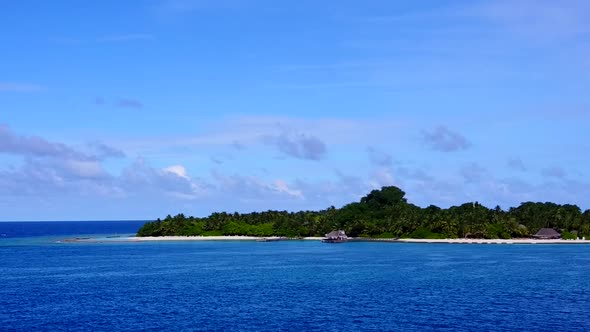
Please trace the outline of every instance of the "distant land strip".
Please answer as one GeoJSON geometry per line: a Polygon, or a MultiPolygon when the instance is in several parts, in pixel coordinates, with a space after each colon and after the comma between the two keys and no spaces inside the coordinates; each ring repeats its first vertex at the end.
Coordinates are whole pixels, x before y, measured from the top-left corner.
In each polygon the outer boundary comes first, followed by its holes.
{"type": "Polygon", "coordinates": [[[297,212],[273,211],[246,213],[213,213],[205,218],[191,217],[180,214],[145,223],[137,232],[136,237],[197,236],[205,237],[213,236],[281,237],[294,238],[321,237],[333,230],[344,230],[348,236],[355,238],[388,239],[428,239],[432,240],[455,239],[529,239],[541,230],[555,231],[556,235],[565,240],[590,238],[590,210],[582,211],[577,205],[534,202],[525,202],[506,211],[497,206],[491,209],[476,202],[467,203],[444,209],[433,205],[423,208],[407,202],[404,191],[394,186],[388,186],[370,192],[359,201],[348,204],[340,208],[330,207],[320,211],[301,211],[297,212]]]}

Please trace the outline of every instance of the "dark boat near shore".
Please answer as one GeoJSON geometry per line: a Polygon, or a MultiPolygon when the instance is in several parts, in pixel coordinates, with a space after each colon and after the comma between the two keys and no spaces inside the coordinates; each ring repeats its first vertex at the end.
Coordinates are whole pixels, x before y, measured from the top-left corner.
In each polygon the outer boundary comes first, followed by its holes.
{"type": "Polygon", "coordinates": [[[324,239],[322,239],[322,242],[327,243],[341,243],[348,242],[348,238],[344,231],[340,230],[336,230],[338,231],[333,231],[327,234],[326,235],[324,239]]]}

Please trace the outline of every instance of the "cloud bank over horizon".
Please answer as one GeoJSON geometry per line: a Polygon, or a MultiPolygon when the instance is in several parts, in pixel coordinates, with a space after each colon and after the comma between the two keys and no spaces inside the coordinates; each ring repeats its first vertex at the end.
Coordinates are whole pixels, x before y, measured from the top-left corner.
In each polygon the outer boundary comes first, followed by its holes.
{"type": "MultiPolygon", "coordinates": [[[[580,204],[582,208],[588,208],[583,199],[590,191],[590,185],[576,177],[570,177],[561,167],[549,167],[538,170],[541,180],[534,182],[520,179],[517,175],[522,169],[516,168],[510,176],[502,177],[475,162],[461,164],[447,171],[439,171],[431,164],[420,165],[405,158],[394,159],[387,148],[362,148],[334,142],[333,149],[346,149],[346,157],[364,165],[354,169],[326,160],[311,159],[295,154],[289,159],[275,158],[278,169],[249,171],[243,164],[251,164],[248,150],[235,150],[231,144],[224,148],[233,168],[214,162],[208,162],[202,167],[195,168],[183,165],[183,154],[173,159],[182,163],[169,163],[162,167],[151,164],[146,158],[103,143],[93,143],[70,145],[14,132],[4,124],[0,133],[0,154],[16,157],[10,166],[0,172],[0,195],[6,202],[20,200],[58,206],[81,200],[89,201],[102,209],[92,214],[105,218],[142,219],[180,212],[203,216],[215,211],[244,212],[273,209],[280,210],[321,209],[356,201],[370,191],[384,186],[395,185],[405,190],[410,202],[423,206],[432,204],[446,207],[472,201],[478,201],[489,206],[501,205],[504,209],[526,201],[551,201],[580,204]],[[294,160],[300,160],[302,170],[282,171],[279,165],[286,169],[294,160]],[[114,160],[122,163],[119,168],[112,168],[109,164],[114,160]],[[129,212],[123,213],[116,207],[127,206],[129,212]]],[[[251,144],[248,149],[256,151],[257,158],[264,154],[274,156],[276,150],[269,150],[266,139],[262,139],[256,144],[251,144]]],[[[45,212],[40,210],[38,215],[29,211],[30,217],[21,218],[17,215],[8,219],[22,219],[27,220],[43,218],[45,212]]],[[[153,151],[146,150],[145,154],[157,156],[160,149],[167,151],[165,146],[153,151]]],[[[210,148],[199,145],[196,149],[206,153],[210,148]]],[[[419,141],[414,146],[429,151],[419,141]]],[[[56,219],[82,219],[74,216],[56,219]]],[[[254,164],[270,167],[261,161],[254,164]]],[[[220,150],[216,143],[213,150],[220,150]]]]}

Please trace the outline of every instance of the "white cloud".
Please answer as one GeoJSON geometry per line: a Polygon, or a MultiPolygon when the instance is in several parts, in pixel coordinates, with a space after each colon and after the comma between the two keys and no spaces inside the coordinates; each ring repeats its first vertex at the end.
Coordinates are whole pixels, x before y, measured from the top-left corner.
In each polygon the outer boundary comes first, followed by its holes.
{"type": "Polygon", "coordinates": [[[187,173],[185,167],[181,165],[174,165],[164,168],[163,167],[163,171],[174,174],[182,178],[188,179],[187,173]]]}
{"type": "Polygon", "coordinates": [[[274,181],[274,187],[276,191],[283,193],[285,193],[291,196],[298,198],[303,198],[303,194],[301,190],[291,189],[288,184],[284,181],[279,179],[274,181]]]}
{"type": "Polygon", "coordinates": [[[107,176],[107,174],[103,168],[100,162],[96,161],[67,160],[64,160],[62,164],[65,171],[75,176],[83,178],[98,178],[107,176]]]}
{"type": "Polygon", "coordinates": [[[395,184],[395,181],[390,169],[386,167],[380,167],[375,169],[370,173],[369,178],[369,183],[371,187],[375,189],[380,188],[384,186],[390,186],[395,184]]]}
{"type": "MultiPolygon", "coordinates": [[[[268,137],[275,138],[275,144],[277,138],[286,137],[289,143],[296,141],[300,143],[301,133],[304,133],[306,138],[321,138],[321,144],[314,140],[310,141],[305,151],[315,151],[310,156],[316,158],[322,155],[322,145],[328,148],[334,145],[344,145],[349,146],[358,145],[365,146],[372,142],[388,140],[394,142],[396,138],[408,133],[408,123],[402,120],[396,120],[389,118],[366,119],[324,118],[314,119],[278,116],[231,116],[224,119],[203,124],[204,129],[195,135],[187,136],[147,137],[127,140],[121,146],[126,152],[146,155],[160,151],[178,148],[230,147],[237,151],[248,147],[268,144],[268,137]]],[[[303,153],[299,148],[299,154],[303,153]]]]}

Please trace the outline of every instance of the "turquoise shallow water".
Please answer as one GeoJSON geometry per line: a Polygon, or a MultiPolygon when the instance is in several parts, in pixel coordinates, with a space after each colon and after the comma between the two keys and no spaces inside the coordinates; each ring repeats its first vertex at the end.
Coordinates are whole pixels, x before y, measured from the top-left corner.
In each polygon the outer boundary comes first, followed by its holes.
{"type": "Polygon", "coordinates": [[[590,245],[470,245],[363,243],[329,244],[305,241],[257,243],[253,242],[61,243],[47,238],[17,245],[7,241],[0,242],[0,329],[5,330],[245,330],[335,330],[471,331],[556,330],[590,331],[590,245]]]}

